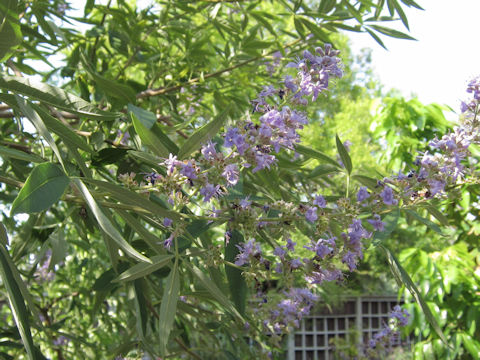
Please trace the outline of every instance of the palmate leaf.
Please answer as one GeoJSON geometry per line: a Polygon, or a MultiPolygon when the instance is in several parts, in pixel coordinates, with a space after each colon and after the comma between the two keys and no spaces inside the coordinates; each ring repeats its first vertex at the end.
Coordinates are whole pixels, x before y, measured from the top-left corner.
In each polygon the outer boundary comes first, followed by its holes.
{"type": "Polygon", "coordinates": [[[146,146],[158,156],[162,158],[168,158],[170,153],[168,149],[156,135],[140,121],[134,113],[130,112],[129,114],[133,124],[136,132],[142,141],[145,146],[146,146]]]}
{"type": "Polygon", "coordinates": [[[138,279],[146,276],[166,266],[170,261],[173,257],[173,255],[159,255],[151,258],[153,264],[143,263],[139,263],[122,273],[115,279],[114,278],[113,282],[126,282],[138,279]]]}
{"type": "Polygon", "coordinates": [[[11,216],[18,213],[33,213],[42,211],[47,209],[59,200],[65,191],[69,184],[70,180],[58,165],[51,163],[43,163],[38,165],[34,168],[14,201],[10,212],[11,216]]]}

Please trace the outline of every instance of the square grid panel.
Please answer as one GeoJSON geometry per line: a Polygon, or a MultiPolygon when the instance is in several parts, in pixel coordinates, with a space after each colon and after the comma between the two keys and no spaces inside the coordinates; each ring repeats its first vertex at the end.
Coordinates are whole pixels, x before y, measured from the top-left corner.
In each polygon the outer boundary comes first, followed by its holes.
{"type": "MultiPolygon", "coordinates": [[[[369,296],[367,297],[360,297],[346,300],[341,307],[335,309],[331,312],[326,308],[308,317],[304,318],[299,329],[294,334],[289,337],[288,360],[329,360],[334,359],[333,354],[333,347],[330,343],[330,340],[335,337],[347,339],[349,342],[361,340],[365,345],[378,332],[382,329],[383,324],[387,323],[389,314],[395,305],[403,303],[397,301],[397,297],[377,297],[369,296]],[[351,329],[355,329],[357,333],[362,335],[360,339],[351,339],[348,337],[355,336],[351,333],[351,329]]],[[[400,337],[393,339],[392,346],[404,345],[410,343],[410,338],[402,343],[400,337]]]]}

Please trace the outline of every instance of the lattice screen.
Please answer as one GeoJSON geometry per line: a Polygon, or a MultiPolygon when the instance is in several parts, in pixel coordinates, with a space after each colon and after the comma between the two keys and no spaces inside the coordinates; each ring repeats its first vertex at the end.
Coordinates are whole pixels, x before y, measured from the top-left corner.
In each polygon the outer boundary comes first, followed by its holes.
{"type": "MultiPolygon", "coordinates": [[[[334,337],[346,338],[350,342],[361,340],[366,345],[373,335],[381,330],[384,323],[388,322],[388,316],[395,305],[403,303],[397,301],[396,297],[381,296],[383,297],[368,296],[346,300],[341,308],[335,309],[332,314],[326,309],[324,311],[305,318],[301,324],[301,328],[293,335],[289,336],[288,360],[333,360],[333,347],[330,343],[330,339],[334,337]],[[354,335],[351,331],[352,328],[356,330],[357,334],[361,334],[361,339],[350,339],[349,337],[354,335]]],[[[396,338],[391,345],[401,345],[401,338],[396,338]]],[[[409,344],[411,339],[405,339],[402,344],[409,344]]]]}

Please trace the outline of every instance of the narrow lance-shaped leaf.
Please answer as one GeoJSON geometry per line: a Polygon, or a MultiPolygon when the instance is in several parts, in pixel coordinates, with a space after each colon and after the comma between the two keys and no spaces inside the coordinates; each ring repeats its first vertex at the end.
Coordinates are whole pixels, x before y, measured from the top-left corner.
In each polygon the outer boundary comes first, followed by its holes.
{"type": "Polygon", "coordinates": [[[12,50],[22,42],[22,35],[17,13],[16,12],[18,1],[16,0],[4,0],[0,5],[0,63],[8,59],[12,54],[12,50]]]}
{"type": "Polygon", "coordinates": [[[177,145],[161,130],[157,123],[157,118],[155,114],[142,108],[135,106],[131,104],[128,104],[127,108],[129,112],[132,112],[143,125],[156,135],[156,136],[167,149],[171,154],[177,154],[179,149],[177,145]]]}
{"type": "Polygon", "coordinates": [[[31,121],[37,130],[40,135],[46,140],[55,154],[58,160],[64,168],[63,160],[55,141],[50,133],[46,127],[42,119],[36,111],[30,106],[28,102],[23,99],[22,97],[15,95],[15,97],[22,113],[31,121]]]}
{"type": "MultiPolygon", "coordinates": [[[[244,315],[245,311],[247,286],[246,282],[242,275],[242,271],[225,264],[225,269],[228,281],[231,296],[236,307],[240,314],[244,315]]],[[[237,246],[244,241],[242,234],[236,230],[233,230],[228,243],[225,248],[225,261],[234,262],[239,250],[237,246]]]]}
{"type": "Polygon", "coordinates": [[[331,158],[327,155],[315,149],[310,148],[302,145],[296,145],[295,150],[296,152],[308,157],[311,158],[318,159],[316,160],[327,162],[333,165],[338,168],[341,168],[340,164],[338,164],[338,162],[331,158]]]}
{"type": "Polygon", "coordinates": [[[173,220],[177,220],[181,219],[181,215],[174,211],[163,208],[155,203],[140,195],[136,193],[111,183],[97,180],[93,179],[82,178],[82,180],[98,187],[105,191],[109,192],[113,197],[117,198],[120,202],[132,205],[138,206],[152,213],[163,217],[167,217],[173,220]]]}
{"type": "Polygon", "coordinates": [[[13,275],[8,261],[9,255],[5,247],[0,245],[0,273],[2,281],[5,287],[11,310],[24,345],[29,358],[34,360],[39,358],[38,357],[35,350],[29,322],[28,312],[26,307],[20,290],[13,275]]]}
{"type": "Polygon", "coordinates": [[[400,214],[400,210],[399,209],[395,209],[384,217],[382,221],[385,223],[384,230],[375,232],[374,238],[373,239],[373,243],[374,245],[378,245],[383,241],[387,239],[396,228],[400,214]]]}
{"type": "Polygon", "coordinates": [[[134,281],[135,305],[137,316],[137,331],[139,334],[141,339],[144,341],[147,327],[148,316],[147,311],[145,292],[145,283],[143,279],[138,279],[134,281]]]}
{"type": "Polygon", "coordinates": [[[18,94],[26,95],[31,99],[37,100],[75,114],[91,117],[101,120],[112,120],[124,114],[111,113],[101,110],[97,107],[81,98],[66,92],[62,89],[43,83],[36,82],[26,78],[13,76],[4,76],[0,78],[0,88],[18,94]]]}
{"type": "Polygon", "coordinates": [[[170,152],[166,147],[155,134],[142,123],[133,112],[129,112],[132,121],[136,132],[144,144],[154,152],[158,156],[164,158],[168,158],[170,152]]]}
{"type": "Polygon", "coordinates": [[[115,279],[114,278],[113,282],[125,282],[135,280],[139,278],[144,277],[166,266],[170,261],[173,257],[173,255],[159,255],[151,258],[153,264],[143,263],[139,263],[122,273],[115,279]]]}
{"type": "Polygon", "coordinates": [[[427,226],[429,228],[441,235],[444,235],[441,229],[438,225],[427,219],[421,216],[416,212],[413,210],[408,209],[404,209],[404,212],[410,215],[427,226]]]}
{"type": "Polygon", "coordinates": [[[200,282],[203,287],[206,288],[213,298],[214,298],[222,305],[231,313],[237,317],[238,319],[243,320],[243,318],[238,311],[234,308],[229,300],[222,292],[215,283],[204,274],[199,268],[192,264],[185,263],[185,265],[189,270],[200,282]]]}
{"type": "Polygon", "coordinates": [[[51,163],[43,163],[36,166],[32,171],[13,203],[10,214],[13,215],[19,213],[33,213],[42,211],[47,209],[59,200],[65,191],[69,184],[70,180],[63,172],[58,165],[51,163]]]}
{"type": "Polygon", "coordinates": [[[177,300],[178,302],[180,284],[178,266],[178,259],[176,259],[174,266],[167,278],[160,309],[159,322],[160,350],[163,355],[165,355],[167,351],[167,345],[170,333],[173,326],[177,308],[177,300]]]}
{"type": "Polygon", "coordinates": [[[435,319],[430,309],[423,298],[420,292],[408,274],[405,270],[401,265],[398,260],[391,252],[387,247],[383,245],[378,245],[384,252],[387,258],[387,261],[394,276],[397,282],[400,286],[404,285],[409,291],[421,307],[428,322],[443,342],[448,346],[448,342],[442,330],[435,319]]]}
{"type": "Polygon", "coordinates": [[[119,247],[128,255],[133,258],[144,262],[151,263],[151,260],[141,254],[136,250],[128,243],[105,215],[94,199],[85,185],[78,179],[72,179],[78,189],[82,194],[85,199],[87,204],[92,212],[101,228],[112,240],[116,242],[119,247]]]}
{"type": "Polygon", "coordinates": [[[347,150],[343,144],[337,134],[336,136],[336,142],[337,150],[340,156],[341,160],[344,165],[346,170],[347,170],[348,174],[351,174],[352,168],[352,162],[347,150]]]}
{"type": "Polygon", "coordinates": [[[39,156],[34,154],[30,154],[25,152],[0,145],[0,157],[5,158],[12,158],[29,162],[40,163],[46,161],[39,156]]]}
{"type": "Polygon", "coordinates": [[[199,149],[203,143],[205,143],[216,135],[223,125],[226,119],[226,115],[230,109],[228,106],[223,112],[218,115],[210,122],[198,129],[188,138],[180,149],[178,153],[178,159],[184,159],[195,151],[199,149]]]}

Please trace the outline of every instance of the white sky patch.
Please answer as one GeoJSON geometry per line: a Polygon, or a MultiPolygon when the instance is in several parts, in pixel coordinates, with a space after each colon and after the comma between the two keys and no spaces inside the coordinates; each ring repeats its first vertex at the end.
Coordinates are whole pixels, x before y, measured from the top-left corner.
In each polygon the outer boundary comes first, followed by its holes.
{"type": "MultiPolygon", "coordinates": [[[[416,2],[426,10],[422,11],[412,8],[406,10],[411,32],[407,33],[419,41],[413,41],[381,37],[389,51],[382,49],[368,34],[351,34],[353,54],[358,54],[361,48],[368,47],[373,49],[372,56],[372,65],[382,84],[387,88],[395,88],[399,90],[408,98],[414,94],[425,104],[434,102],[450,106],[455,111],[459,111],[460,101],[467,98],[466,87],[469,80],[480,74],[480,50],[479,29],[480,0],[420,0],[416,2]]],[[[406,32],[403,24],[399,23],[396,29],[406,32]]]]}

